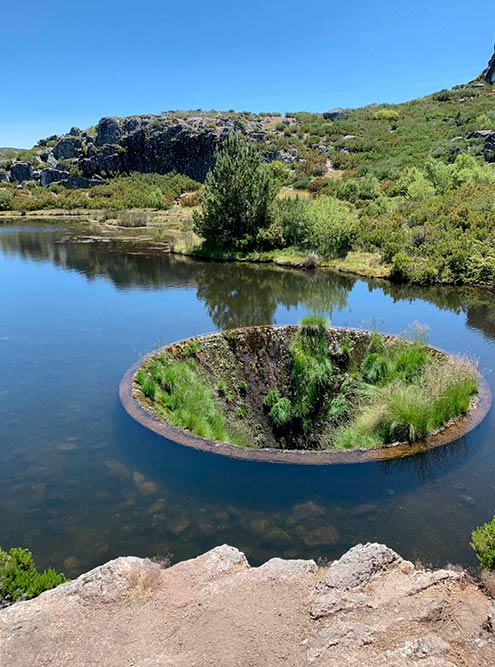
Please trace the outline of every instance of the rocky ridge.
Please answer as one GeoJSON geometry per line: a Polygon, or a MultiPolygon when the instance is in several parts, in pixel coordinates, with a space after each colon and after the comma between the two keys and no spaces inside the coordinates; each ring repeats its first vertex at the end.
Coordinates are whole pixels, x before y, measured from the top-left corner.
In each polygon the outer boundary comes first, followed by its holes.
{"type": "Polygon", "coordinates": [[[243,553],[224,544],[201,556],[166,569],[146,559],[128,557],[116,559],[30,601],[17,603],[0,612],[0,663],[10,667],[57,666],[156,667],[233,666],[342,667],[359,665],[397,667],[492,667],[495,663],[495,603],[463,571],[443,570],[431,571],[418,568],[384,545],[375,544],[357,545],[329,567],[321,568],[314,561],[273,559],[258,568],[250,567],[243,553]]]}
{"type": "MultiPolygon", "coordinates": [[[[198,181],[204,181],[207,173],[213,164],[215,150],[231,133],[242,132],[255,142],[265,142],[273,128],[269,128],[271,117],[246,114],[198,112],[165,112],[160,115],[102,118],[94,128],[86,131],[73,127],[67,135],[55,136],[39,141],[35,148],[33,162],[14,161],[8,171],[0,171],[0,181],[9,181],[27,184],[35,182],[45,187],[53,183],[59,183],[69,188],[85,188],[100,183],[102,179],[129,172],[158,173],[164,174],[173,171],[189,176],[198,181]]],[[[298,152],[295,147],[286,150],[262,151],[265,161],[277,160],[289,164],[297,159],[298,152]]]]}

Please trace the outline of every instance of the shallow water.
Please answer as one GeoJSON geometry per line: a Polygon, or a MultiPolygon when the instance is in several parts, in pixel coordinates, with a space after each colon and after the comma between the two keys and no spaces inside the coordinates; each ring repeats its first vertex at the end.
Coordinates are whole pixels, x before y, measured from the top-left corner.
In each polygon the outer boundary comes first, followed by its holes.
{"type": "Polygon", "coordinates": [[[495,421],[493,409],[478,429],[449,446],[396,462],[327,467],[295,466],[238,461],[190,450],[163,440],[132,421],[119,405],[117,390],[122,374],[141,354],[174,340],[220,328],[245,325],[297,323],[305,313],[321,312],[338,325],[375,328],[397,334],[417,320],[430,326],[430,342],[447,350],[477,356],[495,392],[495,298],[489,291],[440,287],[428,289],[401,287],[323,272],[302,272],[271,267],[208,263],[167,256],[136,254],[113,243],[72,243],[70,228],[42,224],[0,225],[0,454],[0,543],[4,548],[17,545],[29,546],[40,566],[51,564],[73,575],[123,553],[147,556],[173,554],[174,561],[192,556],[225,541],[245,551],[252,564],[274,556],[335,558],[355,542],[383,541],[409,559],[440,565],[452,562],[474,567],[475,559],[469,545],[471,529],[492,517],[495,507],[495,421]]]}

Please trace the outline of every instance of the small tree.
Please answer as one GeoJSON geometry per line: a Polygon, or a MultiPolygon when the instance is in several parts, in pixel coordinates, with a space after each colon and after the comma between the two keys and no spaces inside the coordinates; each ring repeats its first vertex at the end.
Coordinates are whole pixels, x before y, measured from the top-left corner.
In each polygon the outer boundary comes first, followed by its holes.
{"type": "Polygon", "coordinates": [[[262,163],[260,155],[253,143],[239,133],[230,136],[217,152],[215,166],[208,172],[201,197],[202,213],[194,212],[194,231],[209,244],[228,249],[238,248],[249,249],[254,247],[259,230],[269,225],[271,217],[271,206],[276,194],[275,180],[268,166],[262,163]]]}
{"type": "Polygon", "coordinates": [[[310,242],[313,250],[323,257],[334,257],[345,256],[351,247],[358,218],[357,211],[353,205],[332,197],[318,197],[309,209],[311,237],[310,242]]]}

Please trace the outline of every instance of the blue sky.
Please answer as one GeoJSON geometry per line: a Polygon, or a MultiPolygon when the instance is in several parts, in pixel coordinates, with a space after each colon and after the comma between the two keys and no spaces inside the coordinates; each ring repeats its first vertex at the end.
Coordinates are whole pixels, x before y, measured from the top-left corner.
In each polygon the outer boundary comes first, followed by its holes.
{"type": "Polygon", "coordinates": [[[398,102],[473,79],[482,70],[492,53],[495,26],[482,18],[492,16],[493,0],[417,0],[413,3],[387,0],[308,0],[304,2],[259,0],[240,3],[230,0],[189,1],[151,0],[143,3],[109,0],[71,2],[67,0],[2,0],[0,12],[2,27],[2,61],[0,117],[0,146],[30,147],[39,138],[68,131],[71,126],[89,127],[102,116],[160,112],[169,109],[229,109],[259,111],[320,111],[337,106],[359,106],[374,102],[398,102]]]}

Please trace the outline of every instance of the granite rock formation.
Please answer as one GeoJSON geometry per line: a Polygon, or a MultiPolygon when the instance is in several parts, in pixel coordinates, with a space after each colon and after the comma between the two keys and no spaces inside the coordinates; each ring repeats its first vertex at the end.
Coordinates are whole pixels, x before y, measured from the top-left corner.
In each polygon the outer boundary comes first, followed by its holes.
{"type": "Polygon", "coordinates": [[[276,667],[354,667],[359,664],[368,667],[492,667],[495,663],[495,603],[463,571],[419,569],[382,544],[357,545],[328,568],[319,568],[314,561],[273,559],[258,568],[250,567],[243,553],[224,544],[201,556],[166,569],[144,558],[118,558],[30,601],[17,603],[0,611],[0,664],[15,667],[41,666],[104,667],[233,667],[276,667]]]}

